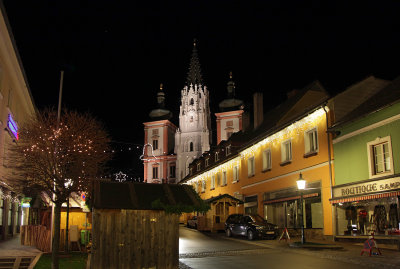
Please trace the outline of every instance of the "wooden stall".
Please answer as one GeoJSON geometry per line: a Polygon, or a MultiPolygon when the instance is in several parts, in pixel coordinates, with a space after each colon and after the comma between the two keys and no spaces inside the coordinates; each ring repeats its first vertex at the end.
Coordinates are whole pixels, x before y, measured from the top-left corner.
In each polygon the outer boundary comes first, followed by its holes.
{"type": "Polygon", "coordinates": [[[201,216],[198,216],[198,230],[205,231],[218,232],[216,231],[224,230],[224,225],[225,221],[229,215],[229,214],[238,213],[237,209],[237,205],[243,203],[242,201],[228,194],[224,194],[209,199],[205,201],[205,202],[210,204],[211,208],[207,213],[201,216]]]}
{"type": "Polygon", "coordinates": [[[92,213],[93,218],[92,225],[92,247],[91,268],[101,269],[124,268],[178,268],[179,264],[179,214],[172,214],[167,210],[182,206],[193,205],[199,202],[198,198],[191,187],[186,185],[156,184],[126,182],[122,183],[114,182],[99,181],[95,183],[94,198],[92,213]]]}

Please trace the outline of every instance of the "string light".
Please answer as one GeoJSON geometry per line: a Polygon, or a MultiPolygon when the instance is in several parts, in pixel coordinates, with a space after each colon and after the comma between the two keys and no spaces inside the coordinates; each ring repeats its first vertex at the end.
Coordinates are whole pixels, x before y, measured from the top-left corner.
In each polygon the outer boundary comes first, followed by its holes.
{"type": "MultiPolygon", "coordinates": [[[[324,109],[320,108],[307,116],[295,122],[283,129],[267,137],[255,144],[250,147],[245,149],[239,153],[239,157],[236,158],[222,164],[210,170],[200,174],[189,180],[184,184],[193,185],[193,184],[197,185],[201,182],[222,171],[225,171],[234,167],[239,166],[242,160],[251,156],[254,156],[256,152],[268,144],[272,144],[274,145],[279,144],[283,141],[292,137],[298,136],[305,131],[318,124],[322,120],[325,113],[324,109]]],[[[327,106],[325,109],[328,110],[327,106]]]]}

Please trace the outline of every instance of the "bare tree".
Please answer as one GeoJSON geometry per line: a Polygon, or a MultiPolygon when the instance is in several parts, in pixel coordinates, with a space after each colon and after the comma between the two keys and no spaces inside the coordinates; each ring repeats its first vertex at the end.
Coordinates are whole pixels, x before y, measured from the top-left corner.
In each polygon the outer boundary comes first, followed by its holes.
{"type": "Polygon", "coordinates": [[[52,268],[58,268],[58,257],[60,234],[60,226],[61,206],[73,192],[89,191],[92,180],[100,175],[107,161],[111,158],[109,146],[110,139],[102,124],[89,114],[82,114],[72,111],[64,111],[58,123],[57,112],[52,110],[45,110],[21,126],[19,134],[20,139],[10,148],[10,154],[7,162],[9,167],[7,175],[8,183],[16,189],[24,187],[32,187],[45,192],[55,205],[54,216],[54,236],[52,244],[52,268]]]}

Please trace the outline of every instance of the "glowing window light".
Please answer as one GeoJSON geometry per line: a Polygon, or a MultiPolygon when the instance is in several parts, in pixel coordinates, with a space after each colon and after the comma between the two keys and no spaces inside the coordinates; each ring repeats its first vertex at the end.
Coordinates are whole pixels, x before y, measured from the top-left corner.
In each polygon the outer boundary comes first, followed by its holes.
{"type": "Polygon", "coordinates": [[[8,128],[16,139],[18,140],[19,139],[18,134],[18,127],[11,114],[9,114],[8,117],[8,122],[7,124],[8,128]]]}

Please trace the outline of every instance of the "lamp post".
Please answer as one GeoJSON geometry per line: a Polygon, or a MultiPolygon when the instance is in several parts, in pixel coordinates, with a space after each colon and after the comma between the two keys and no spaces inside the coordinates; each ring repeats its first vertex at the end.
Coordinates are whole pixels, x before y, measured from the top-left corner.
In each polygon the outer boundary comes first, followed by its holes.
{"type": "Polygon", "coordinates": [[[297,185],[297,186],[300,191],[300,200],[301,218],[301,242],[303,245],[306,241],[305,242],[304,225],[303,208],[303,191],[305,188],[306,182],[303,178],[301,173],[300,172],[299,179],[296,181],[297,185]]]}

